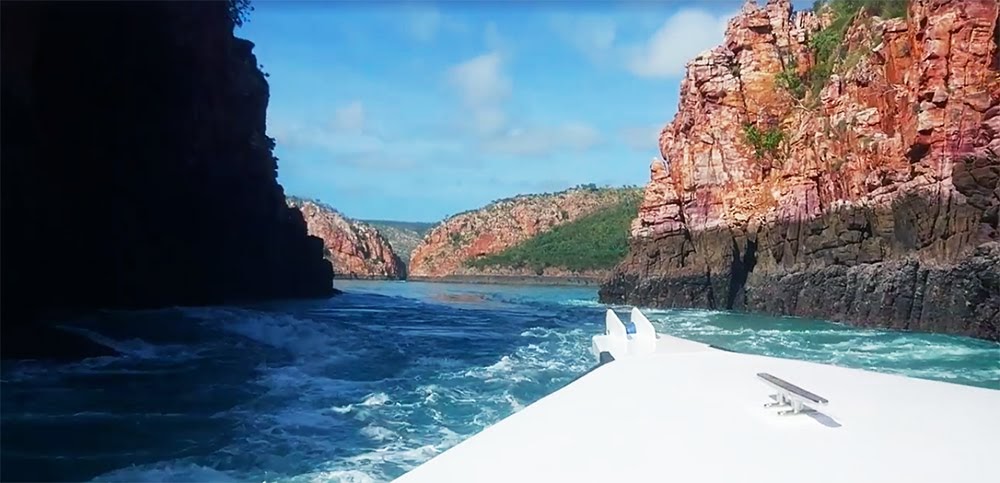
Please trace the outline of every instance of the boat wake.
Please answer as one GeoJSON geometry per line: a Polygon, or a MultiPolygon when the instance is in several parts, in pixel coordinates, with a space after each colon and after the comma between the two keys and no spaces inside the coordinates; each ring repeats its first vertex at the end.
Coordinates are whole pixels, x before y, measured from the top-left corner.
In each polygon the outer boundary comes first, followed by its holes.
{"type": "MultiPolygon", "coordinates": [[[[72,321],[65,324],[122,354],[55,366],[34,362],[3,365],[4,466],[31,468],[34,461],[46,460],[54,479],[112,481],[327,481],[366,482],[391,480],[494,423],[563,386],[592,367],[589,338],[602,328],[604,305],[589,301],[579,288],[539,287],[437,286],[409,283],[378,287],[400,293],[347,293],[323,303],[290,303],[259,307],[184,309],[122,313],[96,323],[72,321]],[[89,441],[69,441],[53,449],[52,427],[67,434],[83,434],[98,429],[124,435],[98,448],[89,441]],[[442,290],[482,294],[474,302],[439,296],[442,290]]],[[[1000,387],[1000,345],[957,337],[866,331],[827,323],[692,310],[651,310],[646,312],[658,331],[745,352],[781,356],[990,387],[1000,387]]]]}

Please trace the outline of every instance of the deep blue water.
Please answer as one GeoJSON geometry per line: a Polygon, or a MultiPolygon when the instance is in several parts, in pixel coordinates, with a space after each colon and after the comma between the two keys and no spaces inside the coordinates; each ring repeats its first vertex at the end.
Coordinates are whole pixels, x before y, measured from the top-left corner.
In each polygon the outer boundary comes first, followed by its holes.
{"type": "MultiPolygon", "coordinates": [[[[6,480],[188,481],[389,481],[443,450],[569,382],[595,364],[588,350],[591,336],[603,330],[603,310],[592,288],[439,284],[392,282],[338,282],[345,294],[323,301],[287,302],[253,306],[108,313],[64,324],[120,350],[125,356],[58,365],[24,362],[2,366],[0,467],[6,480]]],[[[695,310],[646,311],[660,331],[747,352],[788,357],[1000,389],[1000,344],[953,336],[862,330],[823,322],[695,310]]]]}

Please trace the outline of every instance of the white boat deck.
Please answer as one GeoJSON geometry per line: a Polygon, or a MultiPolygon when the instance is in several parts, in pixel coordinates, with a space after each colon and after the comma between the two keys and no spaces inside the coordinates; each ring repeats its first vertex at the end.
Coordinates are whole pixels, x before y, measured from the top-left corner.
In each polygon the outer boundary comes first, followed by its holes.
{"type": "Polygon", "coordinates": [[[612,361],[439,455],[396,480],[403,483],[559,481],[586,482],[812,482],[996,482],[1000,474],[1000,391],[910,378],[806,362],[728,352],[686,340],[660,335],[654,353],[612,361]],[[764,408],[774,391],[756,376],[763,371],[830,400],[815,413],[777,415],[777,408],[764,408]]]}

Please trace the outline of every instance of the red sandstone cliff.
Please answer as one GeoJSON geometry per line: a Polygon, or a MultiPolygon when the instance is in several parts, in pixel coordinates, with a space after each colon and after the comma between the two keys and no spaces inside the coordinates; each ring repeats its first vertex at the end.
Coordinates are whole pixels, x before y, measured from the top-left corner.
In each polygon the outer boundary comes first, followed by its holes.
{"type": "Polygon", "coordinates": [[[997,243],[997,210],[1000,203],[1000,81],[998,77],[998,2],[994,0],[918,0],[909,3],[906,19],[881,20],[859,12],[844,35],[842,58],[815,91],[791,89],[781,76],[809,79],[819,66],[814,38],[833,20],[831,13],[793,12],[789,0],[770,0],[762,8],[749,1],[729,24],[723,44],[689,62],[675,119],[663,129],[659,143],[664,160],[654,160],[639,217],[633,222],[631,253],[602,288],[602,299],[663,306],[729,308],[817,317],[904,329],[954,332],[992,339],[1000,339],[1000,248],[997,243]],[[780,142],[765,146],[751,136],[771,132],[780,142]]]}
{"type": "Polygon", "coordinates": [[[622,189],[597,189],[576,188],[553,194],[535,195],[523,195],[495,202],[479,209],[452,216],[431,230],[413,252],[409,265],[409,276],[430,278],[479,276],[506,277],[534,276],[563,277],[601,277],[604,273],[578,273],[555,267],[549,267],[540,272],[527,268],[471,267],[466,265],[466,261],[479,257],[497,253],[553,228],[619,203],[629,191],[622,189]]]}
{"type": "Polygon", "coordinates": [[[336,278],[405,279],[405,267],[402,261],[394,252],[388,241],[373,227],[365,223],[347,218],[337,211],[318,202],[289,197],[288,204],[301,212],[307,226],[308,233],[323,240],[325,256],[332,266],[336,278]]]}

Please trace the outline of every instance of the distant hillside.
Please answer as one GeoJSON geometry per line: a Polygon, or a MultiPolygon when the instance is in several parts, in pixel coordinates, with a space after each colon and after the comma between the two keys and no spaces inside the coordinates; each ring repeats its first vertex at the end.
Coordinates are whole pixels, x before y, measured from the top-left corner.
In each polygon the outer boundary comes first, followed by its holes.
{"type": "Polygon", "coordinates": [[[562,192],[524,195],[495,201],[481,208],[460,213],[445,220],[428,233],[411,255],[409,273],[420,278],[481,277],[521,277],[526,276],[599,278],[625,254],[624,242],[631,220],[635,217],[639,190],[634,188],[602,188],[592,185],[582,185],[562,192]],[[584,219],[591,220],[575,228],[571,226],[584,219]]]}
{"type": "Polygon", "coordinates": [[[541,275],[548,267],[560,267],[576,272],[612,269],[628,252],[628,236],[631,222],[635,218],[641,198],[639,190],[624,195],[620,202],[565,224],[554,227],[551,231],[546,232],[497,253],[466,260],[466,266],[479,268],[496,267],[526,269],[541,275]]]}
{"type": "Polygon", "coordinates": [[[426,233],[436,224],[434,223],[420,222],[410,222],[386,220],[364,220],[364,222],[378,229],[383,236],[388,240],[392,247],[394,252],[404,260],[408,262],[412,252],[421,241],[426,233]]]}

